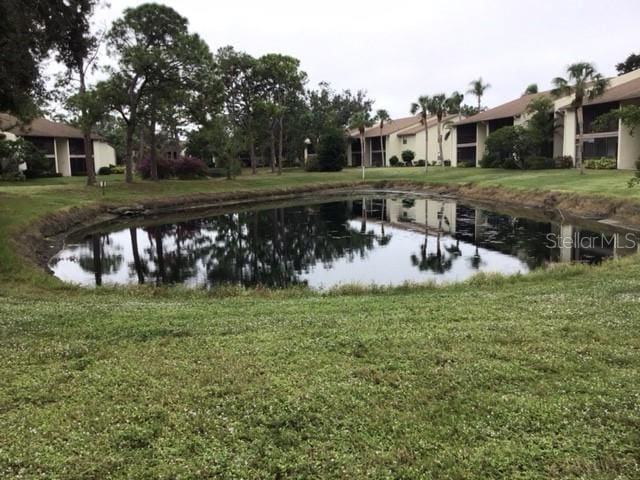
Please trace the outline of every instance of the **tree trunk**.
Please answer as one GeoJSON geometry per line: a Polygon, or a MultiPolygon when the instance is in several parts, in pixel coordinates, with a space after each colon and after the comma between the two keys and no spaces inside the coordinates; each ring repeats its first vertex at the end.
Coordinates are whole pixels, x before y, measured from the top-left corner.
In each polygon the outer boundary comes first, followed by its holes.
{"type": "Polygon", "coordinates": [[[255,150],[255,142],[253,136],[254,135],[250,135],[249,141],[250,143],[250,158],[252,173],[254,176],[257,172],[257,162],[255,150]]]}
{"type": "Polygon", "coordinates": [[[279,143],[278,150],[279,148],[278,159],[278,175],[281,175],[282,171],[283,155],[283,140],[284,136],[283,127],[283,118],[284,117],[280,116],[279,121],[279,143]]]}
{"type": "Polygon", "coordinates": [[[87,177],[87,185],[92,186],[96,184],[96,175],[95,164],[93,156],[93,146],[91,136],[91,131],[84,131],[83,134],[84,146],[85,162],[87,177]]]}
{"type": "Polygon", "coordinates": [[[274,173],[275,171],[276,152],[276,148],[275,143],[276,143],[275,136],[274,128],[272,128],[270,132],[270,138],[271,142],[270,147],[270,153],[271,157],[270,160],[270,164],[271,172],[274,173]]]}
{"type": "MultiPolygon", "coordinates": [[[[82,128],[83,135],[86,173],[87,177],[87,185],[92,186],[96,184],[96,179],[95,164],[93,156],[93,152],[91,136],[91,126],[87,124],[88,113],[84,107],[82,111],[83,123],[82,121],[83,129],[82,128]]],[[[80,83],[79,92],[82,97],[86,92],[86,87],[84,70],[84,66],[82,64],[79,69],[80,83]]]]}
{"type": "Polygon", "coordinates": [[[137,157],[138,161],[142,160],[144,156],[144,151],[145,147],[144,140],[144,133],[143,128],[140,128],[139,137],[138,156],[137,157]]]}
{"type": "Polygon", "coordinates": [[[385,162],[386,157],[385,152],[384,137],[382,134],[382,129],[381,127],[380,144],[382,160],[382,167],[385,167],[386,165],[386,160],[385,162]]]}
{"type": "Polygon", "coordinates": [[[157,146],[156,125],[156,113],[155,102],[152,101],[150,123],[149,128],[150,142],[151,172],[150,176],[151,180],[156,181],[159,179],[158,170],[157,146]]]}
{"type": "Polygon", "coordinates": [[[443,147],[442,142],[443,142],[441,130],[441,119],[438,119],[437,127],[438,143],[438,149],[439,147],[438,156],[438,162],[439,160],[441,166],[444,166],[443,149],[443,147]]]}
{"type": "Polygon", "coordinates": [[[576,162],[580,169],[580,175],[584,174],[583,153],[583,147],[584,143],[583,134],[583,108],[581,104],[577,109],[577,119],[579,136],[578,139],[578,143],[576,151],[576,162]]]}
{"type": "Polygon", "coordinates": [[[425,131],[425,174],[427,174],[428,170],[428,118],[426,115],[424,119],[425,131]]]}
{"type": "Polygon", "coordinates": [[[361,160],[362,176],[362,180],[366,179],[365,178],[365,150],[366,142],[365,138],[364,133],[360,133],[361,153],[361,160]]]}
{"type": "Polygon", "coordinates": [[[134,124],[130,122],[127,125],[125,143],[125,155],[126,177],[126,183],[133,183],[133,162],[132,158],[133,148],[133,144],[134,124]]]}

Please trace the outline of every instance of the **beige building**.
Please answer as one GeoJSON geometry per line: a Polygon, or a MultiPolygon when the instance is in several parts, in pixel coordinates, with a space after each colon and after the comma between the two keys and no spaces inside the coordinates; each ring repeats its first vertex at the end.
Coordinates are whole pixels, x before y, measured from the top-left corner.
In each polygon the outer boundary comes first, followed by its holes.
{"type": "MultiPolygon", "coordinates": [[[[7,114],[0,114],[0,130],[8,132],[18,137],[22,137],[29,141],[39,148],[51,162],[51,170],[64,176],[85,175],[86,169],[83,134],[79,129],[63,123],[55,122],[42,118],[35,119],[28,125],[21,125],[16,118],[7,114]]],[[[92,133],[92,143],[96,173],[100,168],[116,164],[115,150],[100,136],[92,133]]]]}
{"type": "MultiPolygon", "coordinates": [[[[539,96],[547,96],[553,99],[558,128],[552,140],[552,150],[548,153],[554,157],[569,156],[575,160],[577,137],[577,126],[575,110],[571,106],[572,97],[552,98],[550,92],[542,92],[537,94],[524,95],[516,99],[454,123],[452,127],[453,136],[452,164],[478,165],[485,152],[485,140],[491,132],[506,126],[525,125],[528,119],[526,111],[530,101],[539,96]]],[[[612,78],[605,94],[585,104],[583,109],[584,117],[584,146],[583,159],[604,157],[615,158],[619,169],[635,169],[635,164],[640,156],[640,133],[632,136],[628,128],[619,121],[613,122],[606,131],[595,131],[592,124],[596,118],[625,104],[640,104],[640,70],[612,78]]]]}
{"type": "MultiPolygon", "coordinates": [[[[415,154],[414,164],[420,160],[426,160],[432,164],[438,161],[438,135],[437,120],[434,115],[428,119],[428,155],[425,155],[425,128],[418,115],[394,120],[385,124],[382,132],[378,124],[365,130],[365,152],[362,156],[359,131],[351,131],[348,152],[348,166],[360,166],[364,156],[366,166],[389,166],[389,159],[395,156],[401,161],[401,155],[404,150],[412,150],[415,154]]],[[[446,162],[450,160],[455,167],[452,156],[453,142],[451,125],[458,116],[447,116],[441,123],[441,128],[443,139],[443,157],[446,162]]]]}

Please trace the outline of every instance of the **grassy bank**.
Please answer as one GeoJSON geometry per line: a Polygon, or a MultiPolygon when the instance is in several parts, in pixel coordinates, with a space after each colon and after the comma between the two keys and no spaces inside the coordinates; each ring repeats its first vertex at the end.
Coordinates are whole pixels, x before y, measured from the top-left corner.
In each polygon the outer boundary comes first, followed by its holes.
{"type": "MultiPolygon", "coordinates": [[[[640,474],[640,400],[636,386],[640,380],[640,261],[635,256],[597,268],[563,267],[514,279],[481,277],[469,283],[443,288],[419,287],[364,293],[353,288],[339,294],[320,295],[302,291],[233,291],[226,295],[171,289],[116,289],[86,290],[62,285],[16,258],[8,239],[37,218],[60,209],[103,201],[99,191],[83,187],[82,179],[55,179],[18,185],[0,184],[0,379],[0,476],[4,478],[608,478],[637,478],[640,474]]],[[[503,185],[635,198],[640,192],[625,187],[628,172],[589,172],[585,178],[574,172],[511,172],[435,168],[429,181],[503,185]]],[[[111,176],[106,200],[129,203],[151,197],[294,186],[307,182],[357,181],[359,171],[328,175],[287,172],[281,179],[268,174],[234,180],[126,184],[111,176]]],[[[422,178],[415,168],[368,171],[370,178],[416,181],[422,178]]]]}

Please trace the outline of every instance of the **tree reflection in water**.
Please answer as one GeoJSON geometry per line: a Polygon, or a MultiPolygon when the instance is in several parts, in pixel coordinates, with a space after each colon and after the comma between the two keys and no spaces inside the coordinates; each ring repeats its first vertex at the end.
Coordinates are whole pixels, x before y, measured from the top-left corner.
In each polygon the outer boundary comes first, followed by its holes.
{"type": "MultiPolygon", "coordinates": [[[[561,229],[555,224],[476,209],[446,201],[405,198],[363,197],[318,204],[251,210],[168,224],[131,227],[111,233],[90,235],[80,243],[69,245],[51,260],[51,267],[60,278],[96,285],[107,283],[182,283],[192,286],[234,285],[280,287],[305,284],[328,286],[347,281],[386,284],[414,280],[463,279],[480,270],[513,273],[530,269],[560,258],[560,251],[544,245],[547,234],[561,229]]],[[[579,259],[587,255],[606,258],[612,254],[606,247],[586,252],[563,253],[564,257],[579,259]]]]}

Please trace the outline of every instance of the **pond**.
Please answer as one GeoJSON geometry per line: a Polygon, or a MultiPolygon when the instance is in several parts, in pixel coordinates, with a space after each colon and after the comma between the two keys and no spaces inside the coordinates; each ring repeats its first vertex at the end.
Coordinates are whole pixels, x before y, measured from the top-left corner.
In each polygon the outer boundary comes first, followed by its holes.
{"type": "Polygon", "coordinates": [[[637,236],[629,231],[564,223],[528,213],[508,214],[447,199],[435,199],[405,194],[364,194],[356,196],[298,201],[294,204],[266,205],[178,220],[140,220],[134,224],[116,224],[67,240],[66,246],[49,261],[51,270],[60,279],[86,286],[113,284],[181,284],[193,287],[213,287],[221,285],[267,286],[277,288],[301,284],[320,290],[346,284],[398,285],[407,282],[453,282],[465,280],[479,272],[495,272],[505,274],[525,273],[549,263],[576,262],[598,263],[603,259],[639,252],[637,236]]]}

